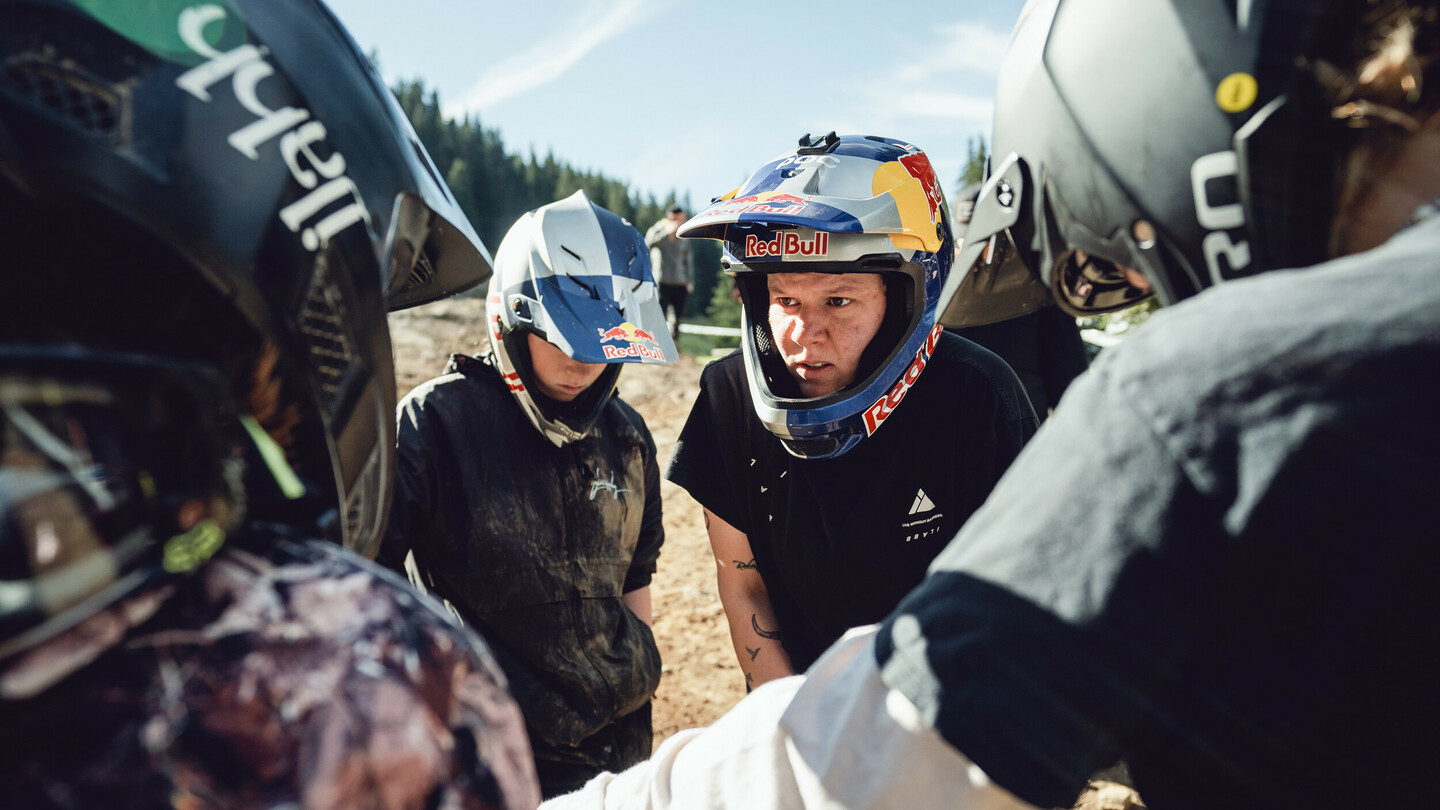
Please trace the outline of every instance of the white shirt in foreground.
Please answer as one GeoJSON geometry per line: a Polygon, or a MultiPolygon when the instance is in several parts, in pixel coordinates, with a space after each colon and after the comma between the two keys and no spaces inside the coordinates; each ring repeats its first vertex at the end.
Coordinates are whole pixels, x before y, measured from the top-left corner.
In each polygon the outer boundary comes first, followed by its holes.
{"type": "Polygon", "coordinates": [[[983,773],[924,723],[914,704],[882,683],[874,653],[875,626],[852,630],[818,660],[806,675],[780,679],[761,686],[708,728],[683,730],[664,742],[650,759],[619,774],[602,773],[577,792],[543,803],[542,810],[655,810],[713,808],[744,810],[784,809],[957,808],[964,810],[1008,810],[1031,807],[990,783],[983,773]]]}

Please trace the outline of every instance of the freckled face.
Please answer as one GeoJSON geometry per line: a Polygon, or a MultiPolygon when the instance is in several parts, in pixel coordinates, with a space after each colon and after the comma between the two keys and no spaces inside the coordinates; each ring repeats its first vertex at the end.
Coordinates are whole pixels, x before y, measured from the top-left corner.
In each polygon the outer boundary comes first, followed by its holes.
{"type": "Polygon", "coordinates": [[[526,335],[536,387],[546,396],[558,402],[571,402],[599,378],[606,366],[602,363],[596,364],[579,362],[566,355],[564,351],[533,333],[526,335]]]}
{"type": "Polygon", "coordinates": [[[885,285],[880,275],[872,273],[774,273],[767,277],[769,293],[768,319],[787,369],[799,384],[803,396],[811,398],[830,394],[852,383],[857,373],[861,356],[883,321],[886,306],[885,285]]]}

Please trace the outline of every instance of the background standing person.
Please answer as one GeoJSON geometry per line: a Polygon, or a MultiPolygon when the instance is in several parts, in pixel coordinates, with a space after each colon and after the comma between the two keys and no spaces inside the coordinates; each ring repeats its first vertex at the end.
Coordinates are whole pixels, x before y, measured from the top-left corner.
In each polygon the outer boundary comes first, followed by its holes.
{"type": "Polygon", "coordinates": [[[650,699],[660,679],[660,659],[651,630],[650,582],[663,539],[659,473],[653,440],[641,417],[614,394],[622,363],[670,363],[677,356],[662,319],[642,237],[626,220],[595,205],[581,192],[523,215],[499,246],[487,304],[491,350],[486,357],[453,356],[444,375],[418,387],[400,403],[397,500],[382,558],[395,568],[408,568],[417,584],[441,597],[466,624],[487,633],[526,718],[543,793],[548,796],[574,789],[600,770],[624,768],[649,756],[652,746],[650,699]]]}
{"type": "Polygon", "coordinates": [[[0,383],[0,803],[7,808],[179,807],[529,808],[539,800],[522,719],[486,646],[394,575],[338,544],[374,549],[387,507],[394,389],[385,310],[463,289],[489,275],[489,257],[446,191],[423,166],[427,159],[371,65],[320,2],[80,3],[0,2],[0,168],[0,383]]]}
{"type": "Polygon", "coordinates": [[[703,371],[700,394],[677,443],[667,474],[701,503],[717,566],[718,585],[739,662],[750,686],[803,670],[848,628],[880,620],[920,580],[928,563],[978,505],[1035,429],[1035,418],[1015,375],[992,354],[936,326],[936,297],[949,273],[953,242],[942,194],[925,153],[898,140],[830,134],[760,168],[740,189],[698,214],[681,232],[725,240],[725,265],[742,292],[744,348],[703,371]]]}
{"type": "Polygon", "coordinates": [[[659,287],[661,304],[673,340],[678,340],[680,328],[689,294],[694,291],[694,262],[692,245],[680,239],[676,233],[687,218],[687,213],[682,206],[673,205],[666,216],[650,227],[645,236],[645,243],[650,248],[651,260],[659,287]]]}
{"type": "Polygon", "coordinates": [[[1154,293],[1167,305],[1136,335],[1102,353],[920,585],[880,627],[839,644],[808,675],[752,696],[710,729],[663,744],[651,766],[595,783],[567,806],[817,806],[1052,807],[1071,804],[1090,774],[1124,757],[1148,808],[1422,806],[1434,800],[1429,767],[1440,754],[1440,658],[1427,640],[1440,613],[1440,512],[1440,423],[1432,417],[1440,378],[1440,4],[1427,2],[1200,3],[1195,0],[1037,0],[1026,7],[1000,69],[993,143],[999,159],[977,204],[951,314],[994,313],[1018,285],[1051,292],[1077,310],[1100,313],[1154,293]]]}

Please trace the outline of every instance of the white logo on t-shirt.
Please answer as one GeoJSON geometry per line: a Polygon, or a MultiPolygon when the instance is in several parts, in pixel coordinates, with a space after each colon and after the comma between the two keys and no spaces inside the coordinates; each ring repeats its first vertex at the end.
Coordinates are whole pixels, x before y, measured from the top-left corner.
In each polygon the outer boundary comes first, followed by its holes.
{"type": "Polygon", "coordinates": [[[917,489],[917,493],[913,504],[908,513],[912,515],[922,512],[932,510],[936,508],[934,504],[922,489],[917,489]]]}
{"type": "Polygon", "coordinates": [[[938,507],[921,488],[917,488],[916,494],[908,514],[914,519],[901,522],[901,527],[905,533],[905,541],[909,542],[934,536],[941,532],[943,514],[937,511],[938,507]]]}

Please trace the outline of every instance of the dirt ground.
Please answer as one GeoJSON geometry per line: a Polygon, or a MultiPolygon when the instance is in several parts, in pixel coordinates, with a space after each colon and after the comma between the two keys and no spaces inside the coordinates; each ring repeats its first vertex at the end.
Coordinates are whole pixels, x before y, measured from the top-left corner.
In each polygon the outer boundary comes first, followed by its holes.
{"type": "MultiPolygon", "coordinates": [[[[655,633],[663,663],[662,678],[654,706],[655,745],[679,730],[709,723],[744,696],[744,678],[735,659],[715,585],[715,571],[699,507],[683,490],[664,480],[662,492],[666,538],[652,585],[655,633]]],[[[478,353],[489,347],[484,331],[484,302],[479,297],[444,301],[394,314],[390,319],[400,396],[440,372],[451,352],[478,353]]],[[[673,366],[628,365],[620,377],[620,395],[643,415],[656,441],[662,468],[696,396],[703,360],[687,356],[673,366]]]]}
{"type": "MultiPolygon", "coordinates": [[[[653,717],[656,746],[680,729],[709,724],[744,696],[744,677],[735,659],[715,583],[715,570],[699,507],[684,490],[664,480],[662,492],[666,538],[652,585],[655,633],[663,663],[661,683],[655,700],[653,717]]],[[[400,396],[440,372],[451,352],[478,353],[489,347],[484,331],[484,301],[479,297],[453,299],[394,314],[390,318],[400,396]]],[[[658,447],[662,468],[698,392],[698,379],[705,359],[686,356],[673,366],[628,366],[620,377],[620,395],[644,416],[658,447]]],[[[1080,798],[1074,810],[1128,810],[1145,806],[1129,786],[1097,780],[1080,798]]],[[[1108,777],[1125,779],[1122,771],[1108,777]]]]}

